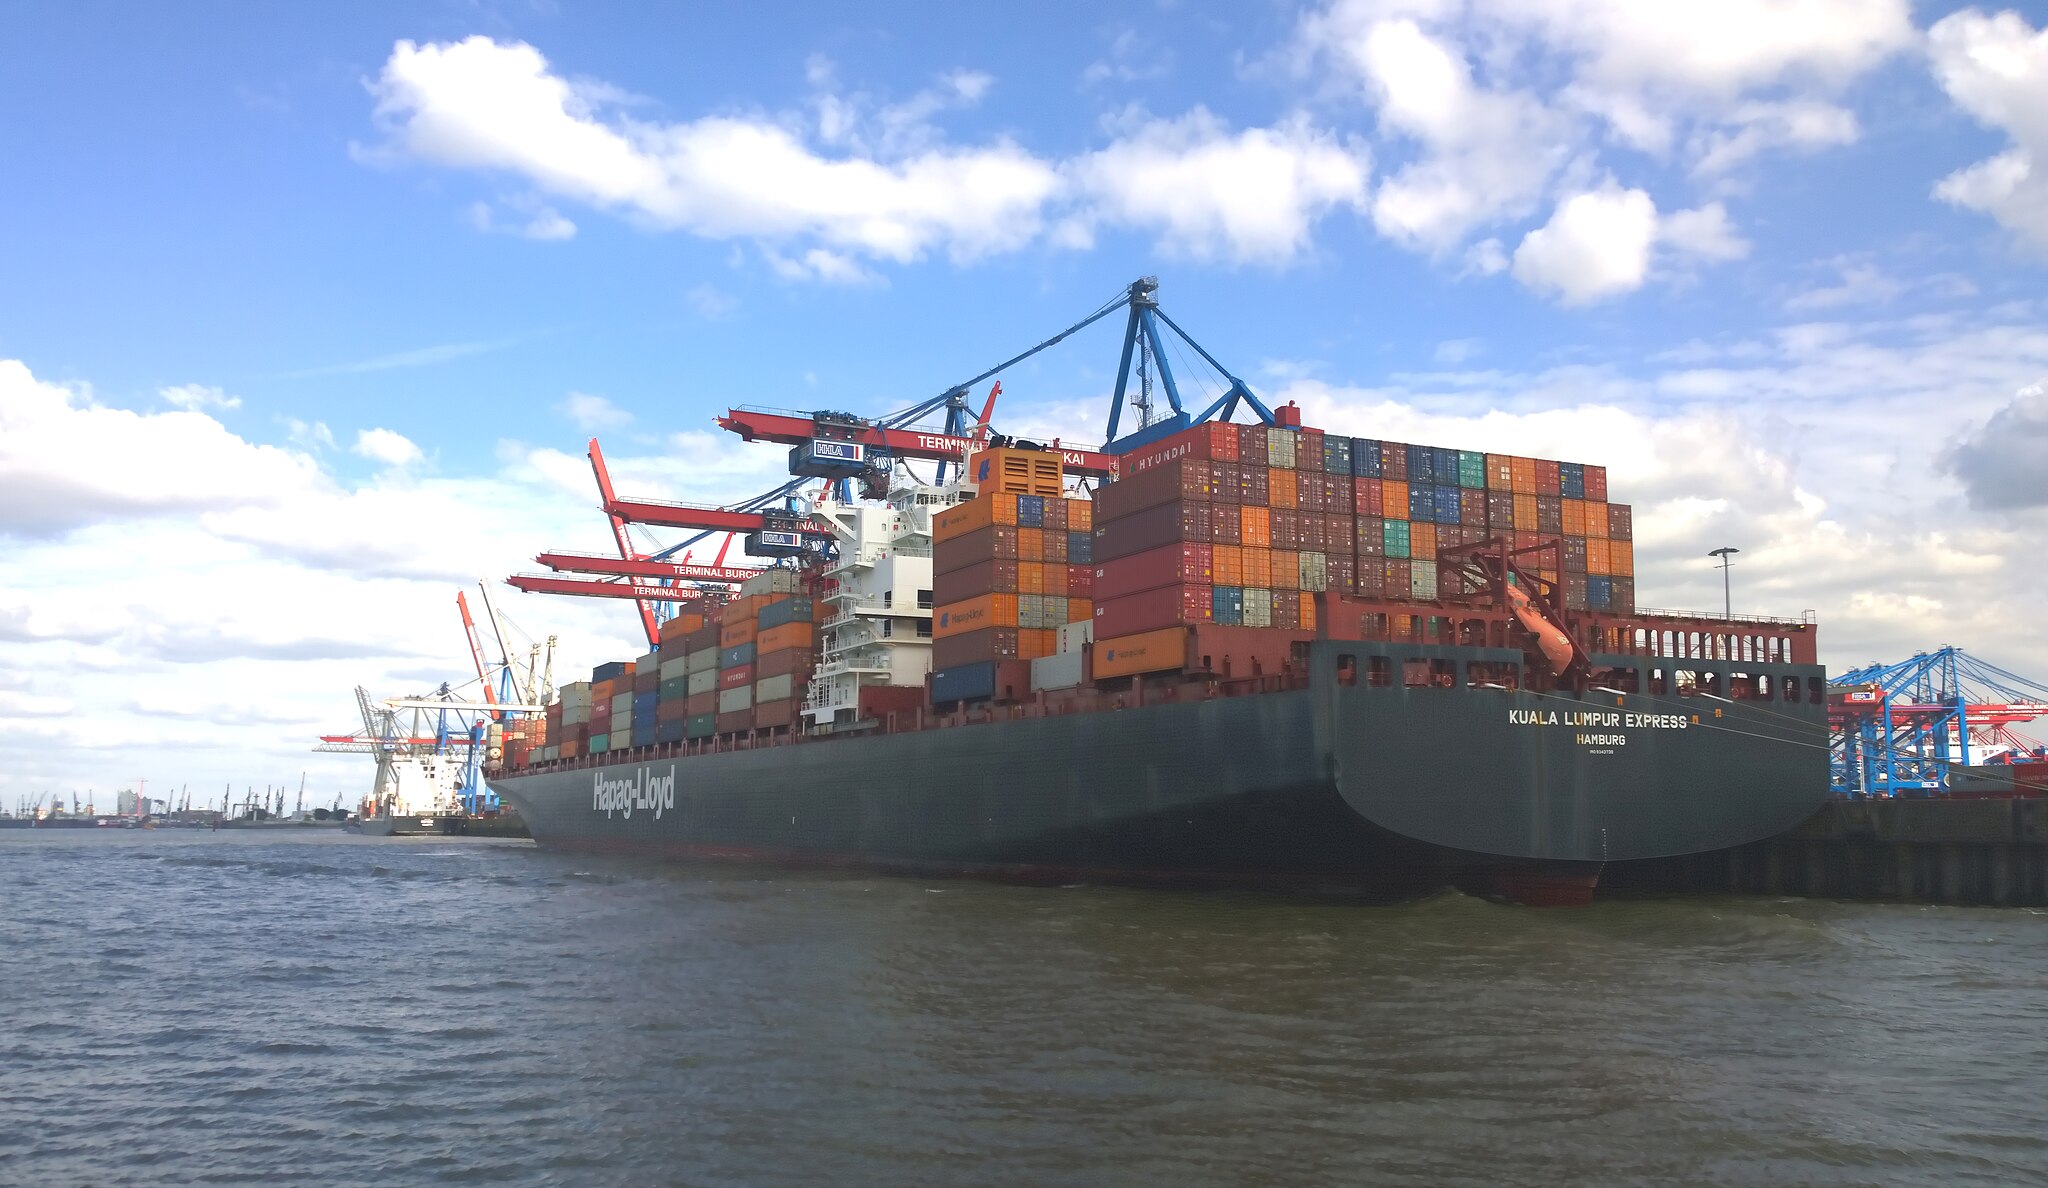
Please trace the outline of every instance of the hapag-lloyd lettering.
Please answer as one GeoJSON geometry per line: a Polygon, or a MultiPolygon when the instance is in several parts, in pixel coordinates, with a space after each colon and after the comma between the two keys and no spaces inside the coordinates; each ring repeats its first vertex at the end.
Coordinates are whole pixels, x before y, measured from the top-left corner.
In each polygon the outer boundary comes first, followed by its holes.
{"type": "Polygon", "coordinates": [[[644,766],[626,777],[607,779],[603,769],[592,774],[594,779],[592,809],[610,818],[615,814],[629,821],[636,810],[651,811],[656,820],[674,807],[676,775],[676,766],[670,764],[665,775],[654,775],[654,768],[644,766]]]}

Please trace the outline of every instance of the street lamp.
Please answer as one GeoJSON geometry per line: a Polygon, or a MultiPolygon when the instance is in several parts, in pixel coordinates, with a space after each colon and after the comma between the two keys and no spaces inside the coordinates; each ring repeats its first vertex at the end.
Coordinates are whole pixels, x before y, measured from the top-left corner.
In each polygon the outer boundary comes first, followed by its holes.
{"type": "Polygon", "coordinates": [[[1722,547],[1711,551],[1707,556],[1719,558],[1724,577],[1724,619],[1732,621],[1732,602],[1730,596],[1729,572],[1732,556],[1740,552],[1738,547],[1722,547]]]}

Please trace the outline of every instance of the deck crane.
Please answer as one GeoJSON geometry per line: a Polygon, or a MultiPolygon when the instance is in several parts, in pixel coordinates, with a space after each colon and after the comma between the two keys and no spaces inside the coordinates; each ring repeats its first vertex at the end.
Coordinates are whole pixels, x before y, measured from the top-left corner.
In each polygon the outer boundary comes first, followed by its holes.
{"type": "Polygon", "coordinates": [[[1837,794],[1857,798],[1942,795],[1950,786],[1951,767],[1979,763],[2006,753],[2036,751],[2040,746],[2012,728],[2048,715],[2048,686],[1983,661],[1956,647],[1945,647],[1895,664],[1869,664],[1833,676],[1829,691],[1831,782],[1837,794]]]}
{"type": "MultiPolygon", "coordinates": [[[[486,703],[495,706],[497,701],[487,670],[485,655],[476,625],[469,609],[464,592],[458,590],[456,601],[464,629],[467,644],[486,703]]],[[[502,720],[503,713],[494,708],[489,712],[492,720],[502,720]]],[[[503,645],[501,634],[499,640],[502,654],[503,645]]],[[[503,664],[509,675],[509,663],[503,664]]]]}

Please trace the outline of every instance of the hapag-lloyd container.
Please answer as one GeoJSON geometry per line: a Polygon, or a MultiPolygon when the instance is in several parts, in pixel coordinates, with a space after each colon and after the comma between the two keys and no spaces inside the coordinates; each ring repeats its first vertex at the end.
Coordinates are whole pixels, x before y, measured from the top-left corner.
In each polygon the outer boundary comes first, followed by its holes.
{"type": "Polygon", "coordinates": [[[1197,583],[1161,587],[1112,600],[1096,600],[1093,618],[1096,640],[1150,631],[1169,626],[1195,624],[1211,621],[1213,616],[1211,587],[1197,583]]]}
{"type": "Polygon", "coordinates": [[[1186,664],[1188,631],[1186,627],[1170,627],[1121,637],[1102,639],[1093,645],[1093,677],[1098,680],[1183,668],[1186,664]]]}
{"type": "Polygon", "coordinates": [[[1094,569],[1093,585],[1094,597],[1100,600],[1114,599],[1169,585],[1190,584],[1206,585],[1212,583],[1212,546],[1205,544],[1171,544],[1162,547],[1100,563],[1094,569]]]}
{"type": "Polygon", "coordinates": [[[990,628],[1018,626],[1018,594],[989,593],[968,600],[939,607],[934,618],[934,637],[940,639],[990,628]]]}

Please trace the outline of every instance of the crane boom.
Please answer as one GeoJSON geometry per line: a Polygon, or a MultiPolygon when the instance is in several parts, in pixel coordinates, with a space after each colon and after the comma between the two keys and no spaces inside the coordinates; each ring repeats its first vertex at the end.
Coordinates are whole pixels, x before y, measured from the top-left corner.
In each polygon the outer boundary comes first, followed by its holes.
{"type": "MultiPolygon", "coordinates": [[[[593,437],[588,442],[587,456],[591,464],[619,554],[622,559],[631,559],[637,556],[627,531],[627,521],[613,509],[614,491],[597,438],[593,437]]],[[[658,645],[658,628],[653,601],[642,599],[636,603],[650,649],[658,645]]]]}
{"type": "Polygon", "coordinates": [[[629,580],[621,581],[561,577],[537,574],[515,574],[505,580],[509,586],[527,592],[623,599],[655,600],[681,602],[698,601],[703,597],[702,593],[686,587],[666,586],[629,580]]]}
{"type": "MultiPolygon", "coordinates": [[[[467,641],[486,703],[495,705],[496,699],[486,672],[487,665],[479,633],[467,603],[465,593],[458,589],[457,602],[467,641]]],[[[502,713],[493,710],[493,719],[502,719],[502,713]]]]}
{"type": "MultiPolygon", "coordinates": [[[[886,450],[895,457],[943,461],[958,461],[981,446],[975,437],[923,430],[871,426],[850,431],[849,441],[886,450]]],[[[815,418],[803,413],[752,408],[733,408],[717,420],[719,426],[748,440],[797,445],[811,440],[817,435],[815,418]]],[[[1114,477],[1118,461],[1113,456],[1094,451],[1060,447],[1065,472],[1088,477],[1114,477]]]]}
{"type": "Polygon", "coordinates": [[[760,568],[697,564],[648,558],[630,559],[611,558],[603,555],[574,552],[551,551],[538,554],[535,560],[551,569],[564,572],[602,574],[616,576],[666,578],[685,581],[717,582],[735,584],[746,580],[761,572],[760,568]]]}

